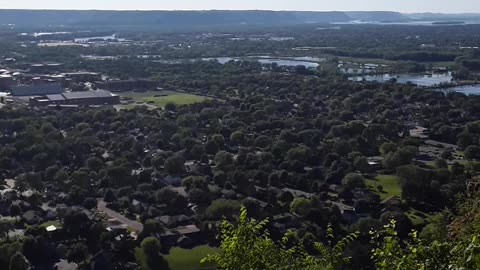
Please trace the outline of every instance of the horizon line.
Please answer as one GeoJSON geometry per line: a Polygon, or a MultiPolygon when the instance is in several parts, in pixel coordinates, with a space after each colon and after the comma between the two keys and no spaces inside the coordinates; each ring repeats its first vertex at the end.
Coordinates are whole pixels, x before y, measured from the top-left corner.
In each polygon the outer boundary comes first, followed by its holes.
{"type": "Polygon", "coordinates": [[[428,11],[422,12],[405,12],[390,10],[285,10],[263,9],[66,9],[44,8],[0,8],[0,11],[107,11],[130,12],[153,12],[158,11],[177,12],[181,11],[192,12],[219,11],[259,11],[282,12],[338,12],[342,13],[349,12],[392,12],[402,14],[436,14],[459,15],[465,15],[469,14],[474,15],[480,15],[480,12],[455,12],[451,13],[439,12],[432,12],[428,11]]]}

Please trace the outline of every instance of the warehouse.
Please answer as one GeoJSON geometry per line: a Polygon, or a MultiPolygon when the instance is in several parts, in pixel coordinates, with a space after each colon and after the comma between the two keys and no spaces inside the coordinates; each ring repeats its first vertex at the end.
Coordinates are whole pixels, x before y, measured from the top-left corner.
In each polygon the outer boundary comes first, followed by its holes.
{"type": "Polygon", "coordinates": [[[67,92],[59,94],[46,95],[41,97],[32,97],[30,100],[30,105],[33,106],[63,105],[77,105],[81,106],[102,105],[115,105],[120,103],[120,99],[119,96],[113,95],[109,92],[104,90],[95,90],[97,91],[73,92],[67,92]]]}
{"type": "Polygon", "coordinates": [[[71,72],[69,73],[65,73],[61,74],[63,75],[67,78],[72,80],[75,82],[92,82],[99,81],[103,78],[102,77],[100,73],[90,72],[71,72]]]}
{"type": "Polygon", "coordinates": [[[61,86],[60,84],[46,84],[30,85],[26,85],[14,86],[10,88],[10,92],[12,96],[41,96],[55,94],[60,94],[65,91],[64,90],[61,86]]]}
{"type": "Polygon", "coordinates": [[[0,90],[3,91],[8,90],[15,82],[13,76],[6,74],[0,74],[0,90]]]}
{"type": "Polygon", "coordinates": [[[134,79],[132,80],[121,80],[103,81],[99,81],[95,82],[98,88],[108,90],[114,92],[136,91],[139,90],[155,90],[157,87],[157,82],[152,80],[144,79],[134,79]]]}

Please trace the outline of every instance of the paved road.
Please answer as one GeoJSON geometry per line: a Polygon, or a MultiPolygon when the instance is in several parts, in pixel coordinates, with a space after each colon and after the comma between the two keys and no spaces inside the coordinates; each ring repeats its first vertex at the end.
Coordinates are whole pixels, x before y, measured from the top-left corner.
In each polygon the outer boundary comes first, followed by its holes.
{"type": "Polygon", "coordinates": [[[136,232],[139,233],[143,230],[143,224],[137,221],[133,220],[132,220],[113,210],[107,207],[107,203],[102,200],[99,200],[97,206],[97,210],[102,212],[109,216],[110,218],[115,219],[125,224],[136,232]]]}

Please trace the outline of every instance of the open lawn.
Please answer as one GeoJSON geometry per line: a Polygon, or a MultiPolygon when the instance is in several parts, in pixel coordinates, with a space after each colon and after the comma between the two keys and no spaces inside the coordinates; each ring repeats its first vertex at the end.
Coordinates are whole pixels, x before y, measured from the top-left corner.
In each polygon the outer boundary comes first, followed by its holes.
{"type": "Polygon", "coordinates": [[[138,92],[129,91],[125,92],[121,92],[117,94],[122,97],[127,97],[132,98],[137,100],[144,97],[150,97],[160,95],[164,96],[176,94],[179,92],[169,91],[150,91],[138,92]]]}
{"type": "Polygon", "coordinates": [[[424,164],[432,168],[436,169],[437,167],[435,163],[435,161],[429,161],[424,164]]]}
{"type": "Polygon", "coordinates": [[[397,176],[391,175],[378,175],[373,179],[366,179],[365,182],[366,186],[371,188],[374,191],[379,194],[382,200],[392,196],[396,196],[401,197],[402,193],[401,187],[400,184],[400,180],[397,176]],[[383,192],[378,191],[378,186],[382,186],[383,190],[383,192]]]}
{"type": "Polygon", "coordinates": [[[411,221],[413,225],[417,226],[419,225],[423,225],[427,223],[429,218],[433,215],[432,214],[426,213],[411,208],[405,213],[411,221]]]}
{"type": "Polygon", "coordinates": [[[207,245],[202,245],[204,246],[199,246],[192,249],[184,249],[176,247],[170,249],[169,255],[164,256],[167,261],[171,270],[207,270],[216,269],[211,265],[206,265],[200,264],[200,261],[209,254],[213,254],[217,253],[221,249],[211,247],[207,245]]]}
{"type": "Polygon", "coordinates": [[[61,228],[62,226],[62,224],[58,221],[50,221],[46,222],[40,225],[40,227],[44,228],[48,227],[52,225],[58,228],[61,228]]]}
{"type": "Polygon", "coordinates": [[[184,94],[183,93],[179,94],[175,94],[166,96],[156,97],[145,97],[141,98],[141,100],[147,103],[152,103],[158,107],[162,107],[163,108],[166,104],[171,103],[173,103],[177,105],[188,105],[205,101],[207,99],[206,97],[188,94],[184,94]]]}
{"type": "MultiPolygon", "coordinates": [[[[394,175],[378,175],[373,179],[366,179],[365,182],[366,186],[371,188],[375,192],[380,195],[382,201],[383,200],[392,196],[397,196],[401,198],[402,194],[401,186],[399,177],[394,175]],[[383,188],[383,192],[379,191],[377,187],[381,185],[383,188]]],[[[417,226],[425,224],[428,222],[428,218],[431,217],[431,214],[419,211],[415,209],[411,208],[405,213],[411,221],[413,225],[417,226]]]]}
{"type": "Polygon", "coordinates": [[[188,105],[196,103],[202,102],[209,99],[209,98],[197,95],[177,92],[169,91],[148,91],[144,92],[124,92],[119,94],[121,97],[133,99],[137,104],[135,105],[131,104],[122,106],[128,108],[134,107],[137,105],[141,105],[141,103],[157,107],[162,108],[168,103],[173,103],[177,105],[188,105]]]}

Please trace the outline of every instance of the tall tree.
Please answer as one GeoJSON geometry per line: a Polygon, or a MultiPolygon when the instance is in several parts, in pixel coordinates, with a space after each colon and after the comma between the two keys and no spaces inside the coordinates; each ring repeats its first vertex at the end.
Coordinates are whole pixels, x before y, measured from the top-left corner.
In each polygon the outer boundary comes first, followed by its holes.
{"type": "Polygon", "coordinates": [[[17,252],[11,257],[9,270],[26,270],[30,269],[29,263],[23,254],[19,252],[17,252]]]}

